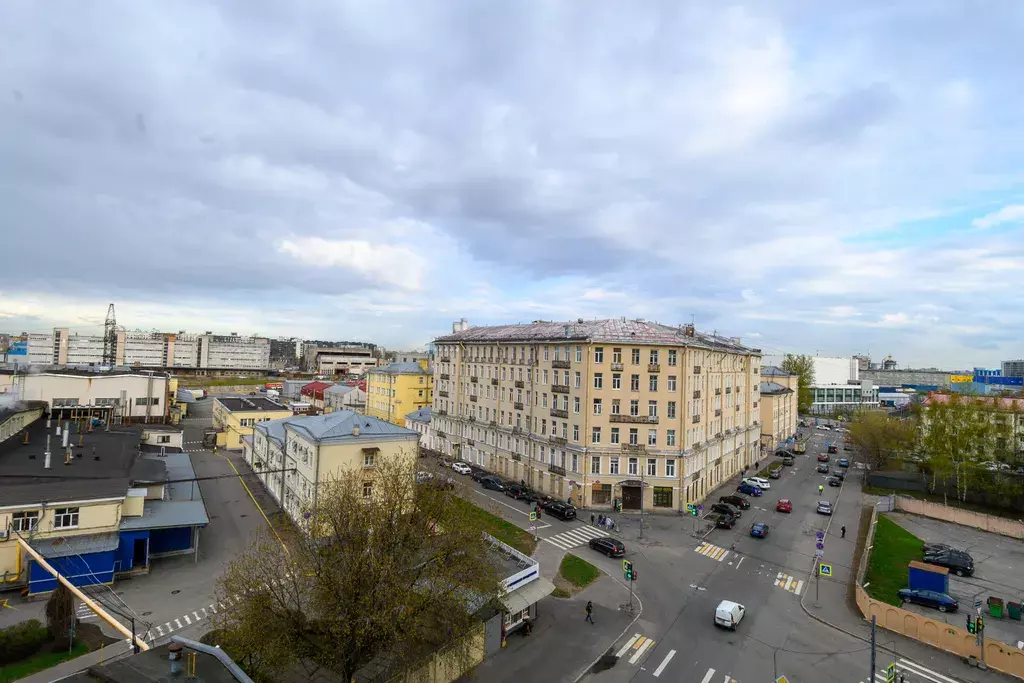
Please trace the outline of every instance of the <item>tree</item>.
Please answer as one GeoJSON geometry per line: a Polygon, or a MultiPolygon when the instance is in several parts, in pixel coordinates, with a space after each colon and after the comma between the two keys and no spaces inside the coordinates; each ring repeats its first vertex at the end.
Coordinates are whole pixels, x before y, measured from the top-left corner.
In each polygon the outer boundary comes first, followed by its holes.
{"type": "Polygon", "coordinates": [[[76,623],[74,595],[63,583],[58,582],[57,588],[50,594],[45,609],[47,627],[57,650],[71,645],[72,631],[76,623]]]}
{"type": "Polygon", "coordinates": [[[798,376],[798,412],[805,415],[810,409],[813,402],[813,393],[811,388],[815,382],[813,357],[806,355],[787,354],[780,369],[798,376]]]}
{"type": "Polygon", "coordinates": [[[499,573],[479,523],[460,517],[451,500],[452,492],[428,484],[417,485],[408,459],[377,456],[373,470],[351,470],[319,487],[317,506],[306,508],[307,533],[298,533],[287,551],[266,533],[229,565],[217,588],[222,600],[233,595],[233,608],[218,615],[218,627],[223,629],[223,645],[255,679],[294,679],[299,671],[309,678],[320,670],[347,682],[371,663],[392,675],[403,672],[411,676],[423,661],[443,645],[450,660],[464,667],[471,655],[471,639],[464,637],[480,620],[474,614],[500,596],[499,573]]]}
{"type": "Polygon", "coordinates": [[[850,441],[864,457],[865,462],[874,470],[883,467],[887,459],[894,453],[907,453],[913,451],[917,437],[917,427],[915,421],[897,419],[881,411],[862,411],[849,423],[850,441]]]}

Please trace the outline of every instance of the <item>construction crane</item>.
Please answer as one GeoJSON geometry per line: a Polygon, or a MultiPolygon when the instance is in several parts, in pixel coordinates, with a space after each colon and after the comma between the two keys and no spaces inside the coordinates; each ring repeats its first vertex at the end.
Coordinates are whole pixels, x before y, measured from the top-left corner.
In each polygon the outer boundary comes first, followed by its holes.
{"type": "Polygon", "coordinates": [[[103,365],[110,367],[116,365],[117,337],[117,327],[115,315],[114,303],[110,303],[108,309],[105,321],[104,332],[103,365]]]}

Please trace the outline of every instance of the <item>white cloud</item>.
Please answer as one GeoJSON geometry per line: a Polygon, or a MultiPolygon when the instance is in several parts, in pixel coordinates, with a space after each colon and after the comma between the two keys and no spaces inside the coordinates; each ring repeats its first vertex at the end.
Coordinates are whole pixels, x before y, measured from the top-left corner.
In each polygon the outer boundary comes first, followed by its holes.
{"type": "Polygon", "coordinates": [[[974,227],[981,229],[988,229],[1006,223],[1024,223],[1024,205],[1008,205],[998,211],[990,213],[982,217],[975,219],[972,223],[974,227]]]}
{"type": "Polygon", "coordinates": [[[278,251],[291,256],[314,268],[335,268],[355,271],[372,281],[406,290],[416,291],[423,288],[424,279],[429,269],[425,259],[408,247],[374,243],[358,240],[331,240],[318,237],[293,237],[280,240],[276,246],[278,251]]]}

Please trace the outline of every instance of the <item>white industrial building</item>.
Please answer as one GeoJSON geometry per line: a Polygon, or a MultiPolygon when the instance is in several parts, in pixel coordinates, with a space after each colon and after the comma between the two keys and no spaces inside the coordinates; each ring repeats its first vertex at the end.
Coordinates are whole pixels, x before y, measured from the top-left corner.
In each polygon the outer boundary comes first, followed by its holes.
{"type": "Polygon", "coordinates": [[[0,396],[29,401],[46,401],[50,414],[71,419],[79,419],[89,416],[107,419],[116,424],[124,421],[143,422],[164,422],[168,414],[169,392],[169,375],[157,372],[137,373],[99,373],[69,370],[28,373],[0,370],[0,396]]]}
{"type": "MultiPolygon", "coordinates": [[[[879,406],[879,388],[869,379],[860,380],[860,360],[857,356],[844,357],[812,356],[814,371],[814,382],[811,386],[812,397],[811,412],[827,414],[869,408],[879,406]]],[[[781,367],[785,356],[765,356],[765,363],[781,367]]]]}

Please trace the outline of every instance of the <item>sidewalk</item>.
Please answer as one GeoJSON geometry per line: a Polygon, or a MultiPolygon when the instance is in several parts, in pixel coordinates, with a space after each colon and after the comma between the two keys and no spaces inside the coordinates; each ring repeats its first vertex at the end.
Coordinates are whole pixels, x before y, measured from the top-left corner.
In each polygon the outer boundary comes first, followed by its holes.
{"type": "Polygon", "coordinates": [[[19,680],[19,683],[48,683],[68,677],[93,665],[108,661],[113,658],[129,652],[131,648],[125,639],[105,647],[101,650],[92,651],[72,660],[67,661],[45,670],[19,680]]]}

